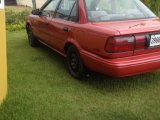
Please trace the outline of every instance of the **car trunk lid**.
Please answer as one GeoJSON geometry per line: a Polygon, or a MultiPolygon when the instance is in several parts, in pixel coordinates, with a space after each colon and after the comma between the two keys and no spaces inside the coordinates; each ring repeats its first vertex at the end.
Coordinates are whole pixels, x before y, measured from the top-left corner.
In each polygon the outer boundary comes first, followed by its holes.
{"type": "Polygon", "coordinates": [[[151,18],[149,19],[144,19],[134,20],[120,21],[104,22],[97,22],[91,23],[94,25],[105,28],[109,28],[108,27],[116,30],[119,31],[121,35],[133,34],[146,33],[157,31],[159,31],[160,33],[160,19],[158,18],[151,18]]]}
{"type": "MultiPolygon", "coordinates": [[[[145,54],[153,52],[160,51],[160,45],[157,44],[157,40],[155,41],[153,40],[158,39],[159,43],[160,43],[160,19],[158,18],[152,18],[148,19],[135,20],[123,21],[117,21],[111,22],[91,23],[99,27],[108,28],[108,27],[116,30],[119,31],[120,35],[120,37],[128,36],[133,36],[135,39],[135,47],[132,55],[136,55],[145,54]],[[153,44],[151,45],[151,39],[156,43],[153,44]],[[156,46],[152,46],[152,45],[156,44],[155,45],[156,46]]],[[[118,57],[121,57],[121,54],[123,58],[123,54],[127,54],[124,52],[120,52],[122,53],[118,53],[119,54],[118,57]]],[[[111,58],[115,57],[114,56],[114,55],[117,56],[117,53],[113,53],[112,52],[111,58]]],[[[118,40],[115,40],[115,38],[113,38],[116,46],[118,42],[118,40]]],[[[110,44],[113,46],[112,40],[111,39],[110,44]]],[[[117,36],[112,36],[115,37],[117,36]]],[[[111,47],[114,48],[116,47],[111,47]]],[[[130,38],[132,37],[128,37],[130,38]]],[[[125,40],[124,42],[126,42],[125,40]]],[[[125,47],[125,44],[124,45],[125,47]]]]}

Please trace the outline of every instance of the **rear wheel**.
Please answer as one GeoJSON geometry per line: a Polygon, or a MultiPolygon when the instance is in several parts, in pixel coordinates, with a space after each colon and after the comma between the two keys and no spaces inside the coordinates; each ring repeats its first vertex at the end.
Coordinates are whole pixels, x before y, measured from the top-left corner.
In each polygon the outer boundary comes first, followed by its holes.
{"type": "Polygon", "coordinates": [[[79,52],[75,46],[71,45],[67,50],[67,63],[70,74],[74,77],[78,79],[82,78],[83,76],[84,78],[85,72],[85,68],[81,58],[79,52]]]}
{"type": "Polygon", "coordinates": [[[33,47],[37,47],[39,44],[39,42],[33,34],[32,30],[30,26],[27,27],[27,31],[28,37],[29,45],[33,47]]]}

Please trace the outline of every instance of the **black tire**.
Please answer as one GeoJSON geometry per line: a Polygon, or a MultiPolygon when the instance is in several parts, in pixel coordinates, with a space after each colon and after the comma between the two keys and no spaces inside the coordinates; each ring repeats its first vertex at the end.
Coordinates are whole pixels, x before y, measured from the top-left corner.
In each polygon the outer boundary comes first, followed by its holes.
{"type": "Polygon", "coordinates": [[[86,69],[85,71],[85,67],[81,58],[79,52],[75,46],[71,45],[67,50],[67,63],[69,71],[71,75],[72,76],[77,79],[80,79],[84,77],[86,69]]]}
{"type": "Polygon", "coordinates": [[[30,26],[28,26],[27,29],[28,38],[29,44],[30,46],[35,47],[39,46],[39,42],[33,34],[32,30],[30,26]]]}

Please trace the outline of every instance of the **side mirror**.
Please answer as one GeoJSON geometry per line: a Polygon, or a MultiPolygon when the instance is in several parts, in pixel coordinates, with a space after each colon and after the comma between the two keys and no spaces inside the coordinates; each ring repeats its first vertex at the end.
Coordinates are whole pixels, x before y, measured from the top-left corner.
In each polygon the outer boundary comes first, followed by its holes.
{"type": "Polygon", "coordinates": [[[32,9],[32,14],[35,15],[40,15],[40,10],[38,9],[34,9],[33,11],[32,9]]]}

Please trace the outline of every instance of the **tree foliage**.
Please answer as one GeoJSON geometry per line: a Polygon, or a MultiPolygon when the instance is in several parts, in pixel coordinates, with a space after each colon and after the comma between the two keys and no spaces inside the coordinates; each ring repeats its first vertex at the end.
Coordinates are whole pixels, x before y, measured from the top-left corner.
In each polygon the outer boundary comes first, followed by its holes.
{"type": "Polygon", "coordinates": [[[159,16],[160,16],[160,0],[140,0],[147,5],[151,10],[159,16]]]}

